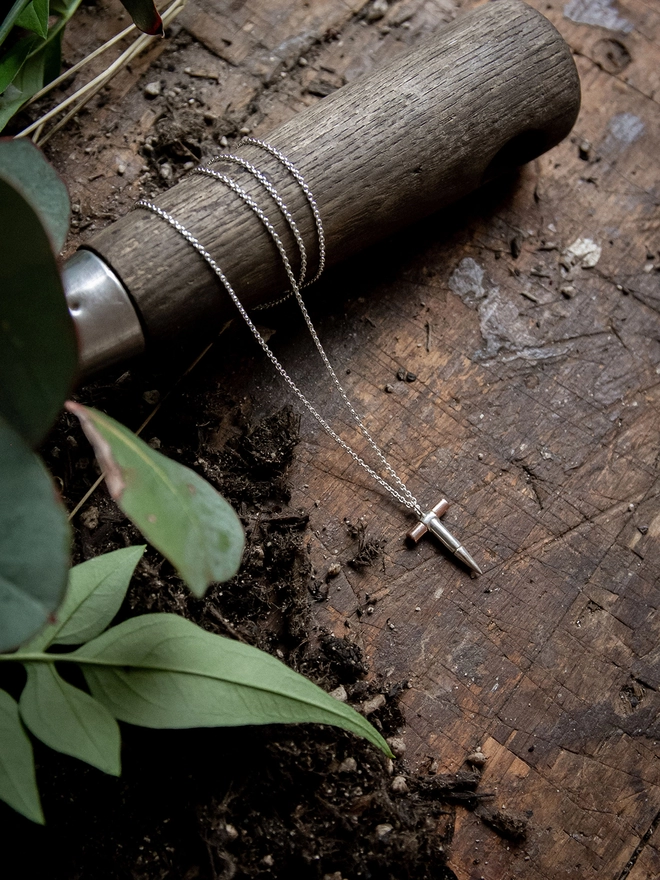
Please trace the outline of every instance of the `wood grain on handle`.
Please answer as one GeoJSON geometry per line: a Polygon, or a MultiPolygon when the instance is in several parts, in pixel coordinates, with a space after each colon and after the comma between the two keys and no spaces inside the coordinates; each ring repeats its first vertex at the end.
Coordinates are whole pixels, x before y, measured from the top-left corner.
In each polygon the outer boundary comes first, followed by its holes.
{"type": "MultiPolygon", "coordinates": [[[[579,79],[569,48],[548,20],[518,0],[496,0],[457,19],[420,47],[391,64],[351,83],[265,136],[301,170],[317,200],[327,239],[328,263],[334,263],[469,193],[490,177],[529,160],[555,145],[568,134],[578,113],[580,98],[579,79]]],[[[122,279],[138,308],[148,339],[165,339],[197,325],[216,325],[235,312],[227,295],[203,259],[167,224],[147,211],[134,211],[94,237],[87,246],[98,252],[122,279]]],[[[192,174],[157,199],[157,204],[182,222],[214,256],[247,307],[270,299],[288,287],[279,256],[263,225],[238,197],[220,182],[192,174]]],[[[295,217],[315,265],[315,235],[312,215],[297,184],[276,160],[258,148],[245,145],[234,150],[269,174],[295,217]]],[[[250,175],[233,165],[228,172],[263,206],[291,253],[297,253],[291,236],[270,198],[250,175]]]]}

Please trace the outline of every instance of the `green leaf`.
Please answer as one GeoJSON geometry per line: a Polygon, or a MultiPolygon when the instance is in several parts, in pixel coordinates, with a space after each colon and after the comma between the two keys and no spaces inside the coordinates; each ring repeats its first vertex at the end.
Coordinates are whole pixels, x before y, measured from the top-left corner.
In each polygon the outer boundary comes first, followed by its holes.
{"type": "Polygon", "coordinates": [[[44,40],[48,32],[49,0],[32,0],[21,13],[16,21],[16,25],[34,32],[44,40]]]}
{"type": "Polygon", "coordinates": [[[70,534],[65,510],[58,499],[51,479],[40,460],[26,445],[19,435],[0,417],[0,650],[5,651],[15,648],[42,627],[60,603],[68,574],[70,534]]]}
{"type": "Polygon", "coordinates": [[[80,663],[91,692],[117,719],[152,728],[179,728],[279,723],[317,722],[337,726],[362,736],[390,755],[387,743],[365,718],[271,656],[250,646],[206,632],[188,620],[171,614],[150,614],[126,620],[66,657],[80,663]]]}
{"type": "Polygon", "coordinates": [[[4,690],[0,690],[0,797],[15,810],[36,823],[45,824],[37,787],[34,763],[31,744],[21,724],[17,703],[4,690]]]}
{"type": "Polygon", "coordinates": [[[62,66],[62,40],[65,20],[61,19],[55,27],[51,29],[47,40],[40,52],[44,55],[43,62],[44,66],[43,79],[43,85],[48,84],[60,74],[62,66]]]}
{"type": "Polygon", "coordinates": [[[17,41],[0,59],[0,95],[4,92],[16,76],[30,53],[40,42],[39,37],[31,36],[26,36],[17,41]]]}
{"type": "Polygon", "coordinates": [[[51,663],[25,663],[29,678],[20,698],[19,707],[21,718],[31,733],[51,748],[62,753],[73,756],[111,775],[120,776],[120,731],[117,722],[105,707],[88,694],[63,680],[51,663]]]}
{"type": "Polygon", "coordinates": [[[67,308],[58,268],[46,234],[35,211],[22,195],[6,182],[0,178],[0,292],[0,412],[31,446],[36,446],[42,441],[61,408],[77,366],[77,348],[73,323],[67,308]]]}
{"type": "Polygon", "coordinates": [[[175,567],[195,595],[202,596],[209,583],[226,580],[235,574],[240,564],[244,541],[243,529],[235,512],[213,487],[192,471],[155,451],[126,428],[108,416],[68,400],[66,408],[78,417],[102,467],[110,493],[119,506],[148,539],[175,567]]]}
{"type": "Polygon", "coordinates": [[[80,563],[71,569],[64,602],[57,612],[55,622],[51,623],[27,643],[22,645],[22,652],[43,651],[52,644],[74,645],[88,641],[101,633],[112,621],[122,604],[135,568],[144,551],[145,545],[117,550],[80,563]]]}
{"type": "Polygon", "coordinates": [[[54,168],[49,164],[41,152],[30,140],[24,139],[13,140],[0,138],[0,177],[15,188],[33,207],[50,237],[54,250],[58,253],[63,247],[69,227],[70,203],[66,187],[54,168]]]}
{"type": "Polygon", "coordinates": [[[24,9],[32,0],[15,0],[11,8],[0,23],[0,45],[2,44],[8,35],[24,9]]]}
{"type": "Polygon", "coordinates": [[[162,36],[164,32],[161,18],[157,10],[153,0],[121,0],[122,5],[126,8],[137,27],[144,32],[150,35],[157,35],[162,36]]]}
{"type": "Polygon", "coordinates": [[[0,132],[5,127],[7,123],[30,98],[43,87],[46,56],[43,51],[39,51],[35,54],[30,54],[11,83],[0,97],[0,132]]]}

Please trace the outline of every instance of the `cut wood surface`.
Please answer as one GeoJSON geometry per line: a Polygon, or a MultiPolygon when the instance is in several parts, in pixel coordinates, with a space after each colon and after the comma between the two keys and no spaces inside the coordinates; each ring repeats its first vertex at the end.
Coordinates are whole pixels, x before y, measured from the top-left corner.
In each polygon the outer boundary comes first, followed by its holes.
{"type": "MultiPolygon", "coordinates": [[[[282,152],[303,175],[323,219],[326,263],[331,265],[476,189],[483,181],[536,156],[563,139],[575,121],[579,106],[579,82],[568,47],[547,20],[518,0],[500,0],[500,7],[488,5],[458,17],[432,40],[336,92],[267,135],[269,143],[282,152]]],[[[219,328],[236,307],[218,287],[217,277],[177,231],[150,213],[137,210],[93,237],[89,244],[116,271],[138,307],[148,342],[177,334],[186,323],[219,328]]],[[[243,303],[250,307],[275,299],[288,285],[280,254],[262,221],[224,181],[193,173],[154,202],[181,223],[213,254],[222,255],[221,266],[243,303]]],[[[306,240],[310,264],[307,279],[314,277],[318,259],[314,219],[298,182],[278,161],[256,145],[239,144],[233,153],[261,170],[276,185],[306,240]]],[[[211,171],[229,176],[269,213],[274,230],[285,243],[297,274],[297,247],[287,222],[264,193],[263,184],[242,167],[217,161],[211,171]]]]}
{"type": "MultiPolygon", "coordinates": [[[[483,566],[484,576],[473,580],[427,537],[410,550],[402,540],[411,523],[310,419],[303,416],[291,504],[311,511],[310,551],[319,582],[335,560],[343,564],[340,575],[327,582],[328,600],[313,607],[316,622],[362,645],[373,673],[410,684],[404,698],[408,766],[454,772],[479,745],[487,758],[479,790],[494,795],[482,807],[525,818],[528,834],[520,844],[504,838],[474,814],[457,808],[450,863],[459,880],[649,879],[659,877],[660,743],[660,481],[660,7],[647,0],[533,0],[571,44],[582,80],[583,105],[573,136],[511,178],[355,259],[324,282],[341,286],[344,304],[318,314],[318,330],[355,404],[412,491],[430,507],[444,494],[453,503],[444,520],[483,566]],[[383,564],[355,571],[345,564],[356,552],[345,522],[363,517],[368,537],[386,541],[383,564]],[[400,369],[416,374],[415,382],[397,380],[400,369]]],[[[242,128],[262,136],[340,85],[398,55],[474,3],[449,0],[396,0],[390,3],[263,0],[192,0],[178,21],[196,40],[180,49],[189,75],[190,110],[219,134],[234,135],[242,128]]],[[[95,205],[99,227],[144,194],[144,141],[164,113],[173,113],[167,81],[179,73],[146,68],[166,48],[160,43],[143,62],[121,75],[92,112],[90,130],[54,136],[50,150],[72,190],[74,202],[95,205]],[[147,102],[142,87],[157,77],[164,81],[163,95],[147,102]]],[[[302,329],[287,327],[272,338],[293,373],[349,440],[354,436],[302,329]]],[[[218,383],[250,396],[256,409],[268,412],[291,400],[258,353],[250,348],[218,375],[218,383]]],[[[89,227],[72,238],[71,247],[90,236],[89,227]]],[[[70,34],[69,60],[80,50],[70,34]]]]}

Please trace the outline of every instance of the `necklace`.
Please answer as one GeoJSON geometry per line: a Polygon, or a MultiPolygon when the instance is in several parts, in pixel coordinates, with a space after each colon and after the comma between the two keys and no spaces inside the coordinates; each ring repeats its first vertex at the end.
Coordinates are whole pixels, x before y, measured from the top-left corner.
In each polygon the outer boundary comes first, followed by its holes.
{"type": "Polygon", "coordinates": [[[319,338],[301,294],[301,289],[318,280],[325,266],[325,238],[319,210],[313,195],[302,175],[286,156],[267,142],[252,138],[244,138],[242,142],[262,149],[276,159],[297,182],[312,213],[316,230],[318,254],[318,267],[313,279],[306,281],[308,262],[304,241],[292,215],[273,184],[259,169],[241,157],[227,153],[213,158],[207,166],[198,166],[192,173],[204,175],[231,189],[261,221],[277,248],[290,285],[290,291],[279,299],[260,305],[257,309],[269,308],[294,296],[309,332],[331,380],[359,430],[389,477],[384,478],[361,457],[328,423],[299,388],[275,355],[253,322],[220,266],[191,232],[170,214],[146,199],[139,200],[134,207],[150,211],[173,227],[203,258],[217,276],[263,351],[285,383],[331,438],[390,495],[416,515],[418,522],[408,533],[408,538],[415,543],[428,531],[435,535],[445,547],[472,570],[481,574],[481,569],[461,543],[441,524],[440,517],[450,505],[444,498],[426,512],[392,467],[357,413],[338,379],[319,338]],[[300,262],[299,278],[295,277],[290,260],[282,241],[266,214],[253,198],[230,177],[210,167],[217,162],[238,165],[254,177],[275,203],[289,228],[299,250],[300,262]]]}

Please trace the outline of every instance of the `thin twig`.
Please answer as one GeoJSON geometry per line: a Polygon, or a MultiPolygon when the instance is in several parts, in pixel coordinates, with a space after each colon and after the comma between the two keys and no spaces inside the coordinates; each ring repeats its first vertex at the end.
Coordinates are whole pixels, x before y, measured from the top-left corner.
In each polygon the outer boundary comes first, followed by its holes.
{"type": "Polygon", "coordinates": [[[29,106],[76,73],[90,62],[120,41],[136,28],[136,24],[132,24],[107,41],[46,85],[27,101],[24,108],[29,106]]]}
{"type": "MultiPolygon", "coordinates": [[[[80,98],[85,97],[76,108],[75,113],[114,76],[120,70],[156,38],[142,33],[123,53],[102,72],[16,135],[16,138],[24,137],[30,134],[41,125],[56,116],[80,98]]],[[[175,0],[163,14],[163,25],[168,24],[182,9],[185,4],[186,0],[175,0]]],[[[40,143],[44,143],[51,133],[49,133],[40,143]]],[[[67,120],[75,114],[71,113],[67,115],[67,120]]]]}

